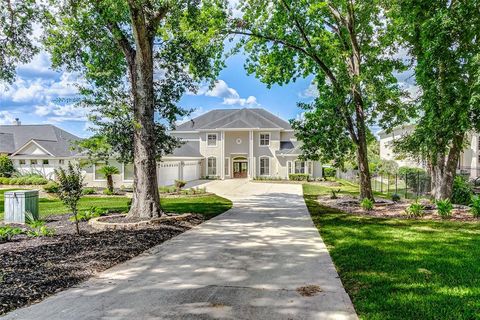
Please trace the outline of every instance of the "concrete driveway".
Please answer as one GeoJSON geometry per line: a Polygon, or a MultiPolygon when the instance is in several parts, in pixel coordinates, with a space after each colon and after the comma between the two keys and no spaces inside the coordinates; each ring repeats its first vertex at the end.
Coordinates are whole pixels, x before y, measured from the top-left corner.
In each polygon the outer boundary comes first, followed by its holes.
{"type": "Polygon", "coordinates": [[[219,319],[357,319],[353,306],[341,283],[325,246],[311,220],[304,202],[300,185],[286,184],[254,183],[243,180],[210,181],[206,186],[208,190],[231,199],[235,206],[227,212],[125,263],[116,266],[77,287],[64,291],[37,304],[8,314],[4,319],[219,319]],[[311,296],[305,296],[305,285],[317,292],[311,296]]]}

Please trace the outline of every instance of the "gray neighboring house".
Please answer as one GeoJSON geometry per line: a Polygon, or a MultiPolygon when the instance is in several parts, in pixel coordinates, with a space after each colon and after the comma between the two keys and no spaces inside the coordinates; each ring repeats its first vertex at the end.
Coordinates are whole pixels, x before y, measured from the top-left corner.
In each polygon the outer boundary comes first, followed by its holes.
{"type": "Polygon", "coordinates": [[[73,142],[81,140],[80,138],[61,129],[52,125],[22,125],[17,118],[14,125],[0,125],[0,154],[7,154],[12,160],[17,171],[24,173],[38,173],[48,178],[52,178],[55,169],[69,161],[75,161],[79,157],[78,153],[71,148],[73,142]]]}
{"type": "MultiPolygon", "coordinates": [[[[318,161],[300,161],[300,144],[296,141],[293,130],[288,122],[263,109],[221,109],[213,110],[177,126],[170,134],[181,139],[184,143],[171,154],[165,156],[157,164],[157,179],[159,185],[172,185],[176,179],[191,181],[206,177],[222,179],[268,177],[288,179],[290,173],[304,173],[316,178],[322,177],[322,166],[318,161]]],[[[85,156],[71,149],[73,143],[81,138],[52,125],[23,125],[17,120],[14,125],[0,125],[0,154],[6,154],[11,157],[17,170],[22,173],[31,172],[39,173],[48,178],[53,178],[54,169],[64,165],[70,161],[77,163],[85,156]]],[[[133,165],[109,161],[110,165],[117,166],[121,174],[113,176],[115,187],[130,187],[133,182],[133,165]]],[[[105,163],[100,162],[84,169],[86,186],[97,187],[106,187],[106,180],[99,170],[105,163]]]]}

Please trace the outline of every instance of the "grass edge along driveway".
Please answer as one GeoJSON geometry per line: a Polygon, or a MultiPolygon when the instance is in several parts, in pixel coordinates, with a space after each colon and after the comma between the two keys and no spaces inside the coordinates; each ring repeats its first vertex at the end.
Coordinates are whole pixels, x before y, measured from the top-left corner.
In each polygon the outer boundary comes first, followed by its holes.
{"type": "Polygon", "coordinates": [[[319,194],[329,194],[330,189],[324,186],[303,184],[304,197],[312,218],[326,244],[344,285],[354,304],[355,308],[361,319],[423,319],[480,319],[480,224],[442,221],[432,221],[374,218],[349,214],[320,205],[316,200],[319,194]]]}
{"type": "MultiPolygon", "coordinates": [[[[203,215],[206,219],[210,219],[228,210],[232,207],[232,201],[213,194],[206,194],[206,195],[193,197],[189,196],[171,197],[167,197],[161,196],[161,203],[162,207],[166,212],[173,213],[195,213],[203,215]]],[[[113,212],[125,212],[128,208],[127,203],[129,199],[126,197],[85,196],[80,200],[79,211],[85,210],[93,206],[100,208],[107,209],[113,212]]],[[[49,215],[69,213],[69,210],[56,198],[39,198],[39,208],[40,216],[43,218],[49,215]]],[[[2,189],[0,192],[0,221],[3,221],[4,211],[4,193],[10,190],[2,189]]]]}

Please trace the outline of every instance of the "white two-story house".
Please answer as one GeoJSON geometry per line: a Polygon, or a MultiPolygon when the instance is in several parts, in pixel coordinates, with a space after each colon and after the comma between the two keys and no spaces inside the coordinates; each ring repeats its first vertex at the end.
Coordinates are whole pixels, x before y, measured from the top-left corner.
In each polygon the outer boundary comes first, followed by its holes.
{"type": "MultiPolygon", "coordinates": [[[[202,164],[202,177],[215,177],[220,179],[243,178],[270,177],[288,179],[289,174],[300,173],[308,174],[315,178],[322,177],[322,167],[319,162],[299,160],[301,152],[293,130],[288,122],[263,109],[225,109],[213,110],[180,125],[171,134],[183,140],[186,144],[164,159],[165,163],[175,158],[182,149],[187,148],[191,151],[192,155],[200,154],[203,159],[202,164]]],[[[182,152],[182,156],[188,156],[188,152],[182,152]]]]}

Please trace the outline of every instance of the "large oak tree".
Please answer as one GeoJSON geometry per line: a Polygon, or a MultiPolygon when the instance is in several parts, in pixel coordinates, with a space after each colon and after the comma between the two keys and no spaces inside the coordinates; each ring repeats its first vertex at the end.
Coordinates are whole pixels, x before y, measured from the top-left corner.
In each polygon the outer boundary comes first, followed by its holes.
{"type": "Polygon", "coordinates": [[[361,197],[373,199],[367,153],[368,125],[378,120],[385,126],[393,125],[397,119],[405,115],[401,100],[402,92],[393,73],[404,68],[403,64],[392,58],[394,39],[387,28],[388,22],[378,1],[334,0],[329,1],[307,0],[245,0],[240,6],[244,16],[234,22],[233,33],[246,36],[242,46],[249,56],[246,66],[248,72],[255,73],[266,85],[285,84],[298,78],[312,76],[320,94],[313,103],[301,103],[300,107],[305,109],[304,118],[293,122],[298,138],[303,141],[303,151],[307,158],[341,162],[352,149],[356,152],[360,175],[361,197]]]}
{"type": "Polygon", "coordinates": [[[432,195],[435,199],[446,199],[451,197],[454,179],[461,152],[464,148],[468,134],[480,130],[480,1],[472,0],[444,1],[399,0],[390,2],[391,6],[390,12],[404,44],[414,61],[416,82],[421,90],[419,105],[421,116],[414,132],[400,141],[396,149],[427,161],[431,175],[432,195]]]}
{"type": "Polygon", "coordinates": [[[116,118],[115,113],[122,109],[112,110],[106,106],[108,116],[114,116],[106,124],[118,121],[123,125],[116,127],[131,138],[121,140],[123,150],[130,148],[134,166],[134,197],[129,215],[147,218],[161,215],[156,170],[156,162],[161,153],[158,149],[159,141],[165,138],[165,123],[172,122],[177,109],[170,110],[172,99],[176,101],[179,91],[191,90],[192,85],[202,80],[215,78],[222,64],[223,39],[218,31],[226,17],[225,3],[221,0],[80,0],[56,0],[51,2],[52,13],[45,24],[46,32],[45,43],[52,55],[53,66],[63,66],[72,71],[80,72],[89,82],[89,88],[84,88],[83,92],[90,92],[89,102],[103,100],[107,97],[116,98],[112,93],[121,92],[115,105],[122,105],[126,108],[122,118],[116,118]],[[124,85],[129,91],[125,97],[124,85]]]}

